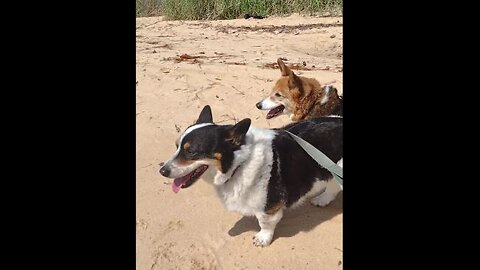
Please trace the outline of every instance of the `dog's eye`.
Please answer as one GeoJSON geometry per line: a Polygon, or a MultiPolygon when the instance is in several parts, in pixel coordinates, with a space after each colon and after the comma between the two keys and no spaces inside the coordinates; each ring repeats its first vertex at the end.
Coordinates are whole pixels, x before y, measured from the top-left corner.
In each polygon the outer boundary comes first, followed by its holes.
{"type": "Polygon", "coordinates": [[[278,97],[282,97],[282,95],[278,93],[276,93],[275,96],[278,97]]]}
{"type": "Polygon", "coordinates": [[[190,149],[186,149],[185,151],[187,155],[187,157],[189,157],[191,159],[195,159],[198,155],[198,154],[190,149]]]}

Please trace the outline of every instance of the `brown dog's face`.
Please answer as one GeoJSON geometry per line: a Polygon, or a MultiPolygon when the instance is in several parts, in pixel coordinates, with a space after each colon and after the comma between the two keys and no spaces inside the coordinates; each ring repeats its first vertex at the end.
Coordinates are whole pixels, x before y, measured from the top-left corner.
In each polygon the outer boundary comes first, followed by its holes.
{"type": "Polygon", "coordinates": [[[269,96],[256,104],[256,108],[263,110],[269,110],[266,116],[266,119],[270,119],[283,114],[287,114],[291,113],[292,103],[291,105],[292,95],[288,87],[288,77],[281,78],[277,81],[272,90],[269,96]]]}
{"type": "Polygon", "coordinates": [[[282,114],[292,114],[296,105],[304,95],[308,94],[305,90],[301,79],[292,72],[284,63],[280,58],[277,62],[279,66],[282,76],[275,84],[269,96],[256,104],[256,107],[261,110],[269,110],[266,117],[268,120],[282,114]]]}

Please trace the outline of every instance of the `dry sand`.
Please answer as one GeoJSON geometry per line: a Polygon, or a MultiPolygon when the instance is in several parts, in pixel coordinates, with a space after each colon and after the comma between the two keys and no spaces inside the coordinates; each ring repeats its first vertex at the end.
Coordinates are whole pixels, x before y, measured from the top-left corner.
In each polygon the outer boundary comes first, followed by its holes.
{"type": "Polygon", "coordinates": [[[287,211],[276,229],[273,242],[269,247],[261,248],[252,245],[252,237],[259,229],[256,219],[227,211],[216,196],[214,188],[202,180],[176,194],[171,191],[171,181],[158,174],[159,163],[168,159],[175,151],[175,141],[183,130],[195,120],[205,104],[211,105],[215,122],[221,124],[231,124],[248,116],[255,127],[277,127],[289,123],[288,116],[281,116],[272,120],[265,120],[266,111],[256,109],[255,104],[268,94],[280,73],[278,69],[264,68],[265,64],[275,63],[277,58],[284,57],[288,59],[287,63],[305,63],[310,70],[295,71],[300,75],[317,78],[322,84],[336,79],[334,84],[342,94],[342,18],[315,18],[295,15],[288,17],[271,17],[263,20],[245,19],[222,21],[165,21],[160,17],[137,19],[136,42],[136,74],[137,78],[136,97],[136,220],[136,266],[138,270],[167,269],[342,269],[342,193],[327,208],[318,208],[307,203],[296,209],[287,211]],[[200,58],[175,60],[183,53],[200,58]]]}

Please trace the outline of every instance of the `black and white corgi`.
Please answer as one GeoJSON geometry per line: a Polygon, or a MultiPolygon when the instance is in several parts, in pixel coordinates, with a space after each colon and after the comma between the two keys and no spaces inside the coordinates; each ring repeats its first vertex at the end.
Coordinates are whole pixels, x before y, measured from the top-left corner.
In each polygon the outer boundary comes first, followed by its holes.
{"type": "Polygon", "coordinates": [[[290,124],[280,129],[251,128],[251,120],[247,118],[233,125],[214,125],[210,108],[207,104],[203,109],[196,123],[187,128],[176,142],[177,149],[172,158],[164,163],[159,172],[164,176],[173,179],[172,188],[175,193],[190,186],[201,177],[208,181],[212,182],[219,197],[228,210],[235,211],[247,216],[257,216],[261,230],[254,237],[253,243],[257,246],[267,246],[271,243],[275,228],[282,217],[284,210],[301,204],[307,199],[316,206],[327,206],[342,188],[333,178],[331,173],[316,163],[283,129],[287,130],[309,142],[339,165],[343,159],[343,118],[335,117],[327,117],[308,120],[290,124]]]}

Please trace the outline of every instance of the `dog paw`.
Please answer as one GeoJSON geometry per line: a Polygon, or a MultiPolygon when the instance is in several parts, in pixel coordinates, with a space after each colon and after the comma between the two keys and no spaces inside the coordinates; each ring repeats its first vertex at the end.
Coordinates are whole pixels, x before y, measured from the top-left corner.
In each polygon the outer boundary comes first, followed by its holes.
{"type": "Polygon", "coordinates": [[[325,193],[325,192],[320,195],[313,198],[310,202],[315,206],[325,207],[326,206],[332,202],[335,198],[335,195],[329,193],[325,193]]]}
{"type": "Polygon", "coordinates": [[[269,246],[272,240],[272,238],[273,234],[260,231],[260,232],[256,234],[253,238],[253,244],[258,247],[264,247],[269,246]]]}

